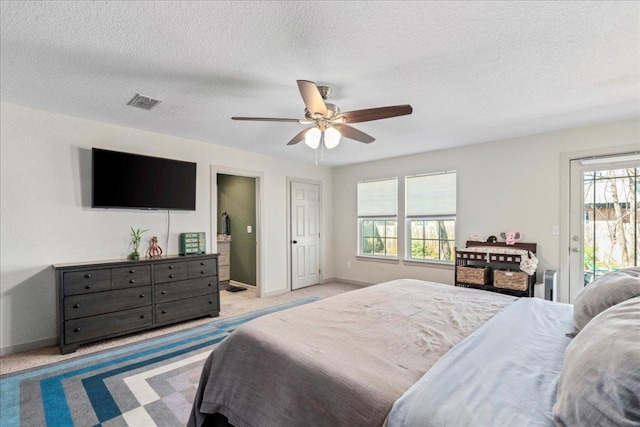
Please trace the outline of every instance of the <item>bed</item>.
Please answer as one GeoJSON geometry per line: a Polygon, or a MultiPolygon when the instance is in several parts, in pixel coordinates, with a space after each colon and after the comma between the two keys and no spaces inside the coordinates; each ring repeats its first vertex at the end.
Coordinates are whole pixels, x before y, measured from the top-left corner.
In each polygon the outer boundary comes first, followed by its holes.
{"type": "MultiPolygon", "coordinates": [[[[189,422],[189,426],[385,426],[389,427],[474,425],[481,426],[542,426],[575,425],[576,418],[564,418],[553,411],[560,401],[556,394],[564,372],[565,355],[575,332],[573,306],[531,298],[520,298],[478,290],[408,279],[401,279],[368,287],[261,317],[238,328],[212,351],[204,366],[189,422]]],[[[622,398],[623,416],[640,419],[640,409],[629,413],[627,400],[640,397],[633,382],[640,373],[633,374],[633,361],[640,363],[640,355],[632,352],[630,361],[624,362],[626,376],[631,375],[631,392],[622,398]]],[[[638,305],[637,327],[640,328],[640,298],[631,299],[632,310],[638,305]]],[[[570,407],[574,399],[568,399],[566,412],[582,412],[570,407]]]]}

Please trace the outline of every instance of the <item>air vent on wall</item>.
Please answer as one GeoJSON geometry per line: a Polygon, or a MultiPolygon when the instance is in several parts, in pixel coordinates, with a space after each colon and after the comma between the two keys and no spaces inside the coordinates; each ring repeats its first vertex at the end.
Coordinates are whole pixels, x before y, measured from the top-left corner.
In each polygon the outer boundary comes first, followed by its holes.
{"type": "Polygon", "coordinates": [[[126,104],[128,105],[146,110],[150,110],[162,101],[155,99],[139,94],[137,94],[126,104]]]}

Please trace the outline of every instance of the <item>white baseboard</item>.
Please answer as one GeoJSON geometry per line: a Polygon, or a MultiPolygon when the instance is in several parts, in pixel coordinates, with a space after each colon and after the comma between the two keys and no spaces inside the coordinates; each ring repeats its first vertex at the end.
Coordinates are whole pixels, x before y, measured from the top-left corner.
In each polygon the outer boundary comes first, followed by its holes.
{"type": "Polygon", "coordinates": [[[229,284],[242,287],[249,289],[257,290],[257,287],[253,285],[245,284],[245,283],[233,280],[231,280],[230,279],[229,284]]]}
{"type": "Polygon", "coordinates": [[[11,345],[0,348],[0,356],[4,356],[10,354],[18,353],[41,348],[50,346],[58,344],[58,339],[55,337],[21,344],[11,345]]]}
{"type": "Polygon", "coordinates": [[[365,287],[374,285],[375,283],[359,281],[355,280],[340,278],[333,278],[332,281],[359,286],[361,287],[365,287]]]}
{"type": "Polygon", "coordinates": [[[288,289],[279,289],[281,290],[270,291],[265,293],[265,297],[270,297],[279,295],[284,294],[290,292],[290,290],[288,289]]]}

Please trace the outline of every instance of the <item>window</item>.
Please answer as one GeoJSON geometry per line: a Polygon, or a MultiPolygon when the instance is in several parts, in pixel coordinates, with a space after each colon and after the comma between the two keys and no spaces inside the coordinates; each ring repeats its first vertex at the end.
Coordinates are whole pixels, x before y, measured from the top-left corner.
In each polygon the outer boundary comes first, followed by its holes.
{"type": "Polygon", "coordinates": [[[407,241],[408,239],[407,260],[432,260],[454,262],[455,252],[456,193],[456,172],[443,172],[443,173],[405,177],[405,182],[407,241]]]}
{"type": "Polygon", "coordinates": [[[358,254],[362,256],[368,256],[397,258],[397,178],[387,178],[382,180],[358,182],[357,187],[358,239],[359,237],[358,254]]]}

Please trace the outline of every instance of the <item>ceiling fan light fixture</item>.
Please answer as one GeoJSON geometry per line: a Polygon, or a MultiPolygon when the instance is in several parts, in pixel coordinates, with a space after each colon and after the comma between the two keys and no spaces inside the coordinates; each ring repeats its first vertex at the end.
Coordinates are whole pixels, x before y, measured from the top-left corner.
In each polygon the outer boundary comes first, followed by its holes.
{"type": "Polygon", "coordinates": [[[324,140],[325,146],[329,149],[333,149],[339,144],[341,136],[340,132],[336,128],[328,127],[325,131],[324,140]]]}
{"type": "Polygon", "coordinates": [[[310,129],[305,133],[305,144],[311,148],[313,149],[317,149],[320,143],[321,136],[321,132],[319,128],[315,127],[310,129]]]}

